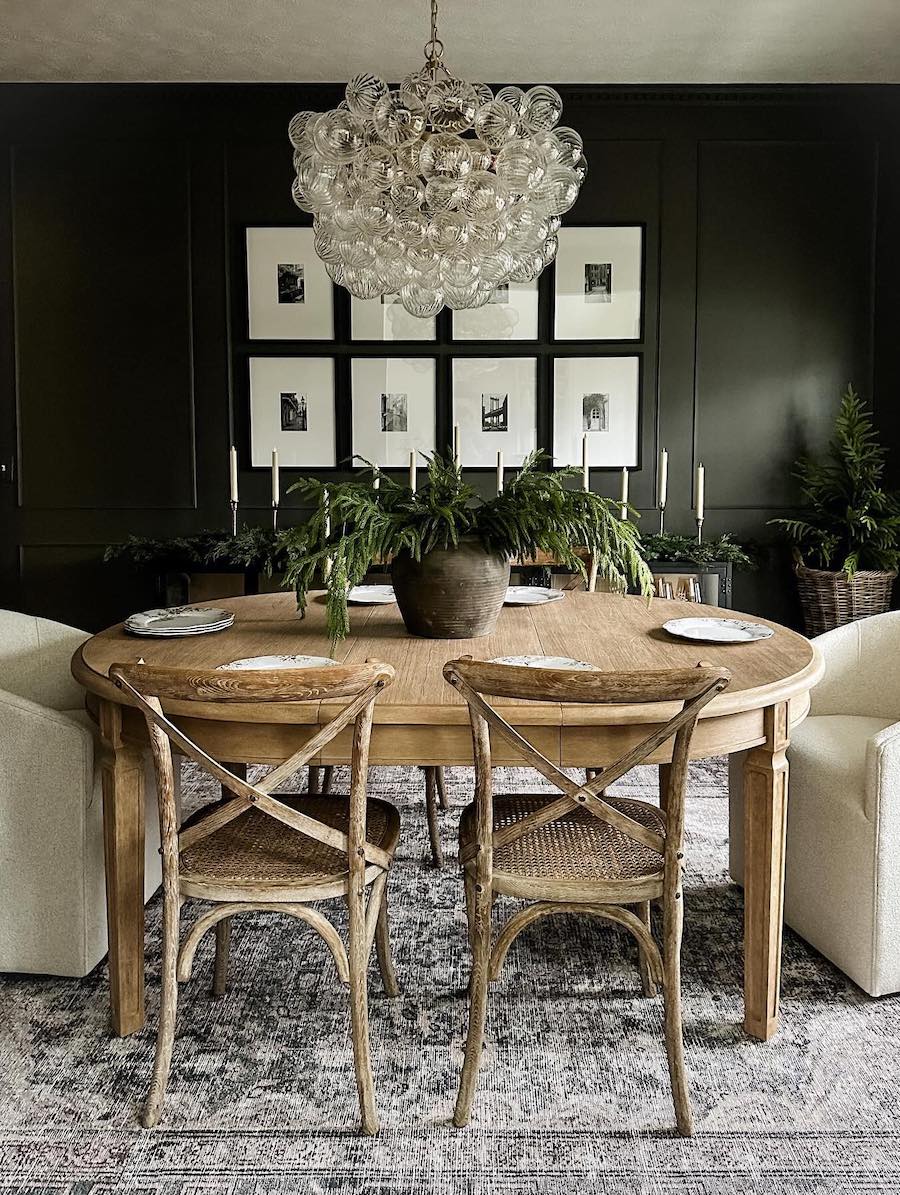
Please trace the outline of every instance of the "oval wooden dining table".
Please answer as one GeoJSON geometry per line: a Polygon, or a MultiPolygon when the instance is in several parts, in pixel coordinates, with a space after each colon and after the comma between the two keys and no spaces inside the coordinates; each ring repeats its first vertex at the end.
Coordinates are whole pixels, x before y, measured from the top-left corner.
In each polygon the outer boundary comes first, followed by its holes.
{"type": "MultiPolygon", "coordinates": [[[[735,617],[734,612],[680,602],[601,593],[567,592],[565,599],[540,606],[505,607],[493,635],[473,640],[433,640],[409,636],[394,604],[353,608],[351,635],[330,652],[322,594],[313,594],[305,617],[299,617],[291,593],[261,594],[207,603],[235,612],[234,626],[215,634],[171,639],[135,638],[116,625],[89,639],[72,659],[73,676],[87,689],[87,706],[100,728],[113,1031],[127,1035],[144,1025],[144,821],[143,754],[148,741],[142,716],[107,678],[111,664],[133,661],[203,670],[245,657],[288,654],[329,655],[349,664],[375,657],[394,666],[397,678],[376,704],[370,763],[400,765],[471,765],[472,753],[467,708],[441,675],[445,661],[467,653],[479,658],[531,654],[575,657],[609,670],[681,668],[703,662],[730,668],[732,684],[703,711],[691,752],[696,759],[744,751],[745,827],[745,1032],[768,1040],[778,1025],[788,767],[785,754],[792,728],[808,715],[810,690],[825,671],[819,651],[801,635],[771,622],[772,638],[740,644],[704,644],[673,639],[662,627],[668,619],[689,614],[735,617]]],[[[617,759],[675,711],[671,706],[626,705],[595,707],[497,700],[505,716],[551,760],[570,767],[601,766],[617,759]]],[[[280,763],[341,708],[340,703],[251,705],[171,702],[165,708],[176,723],[214,757],[238,763],[280,763]]],[[[346,764],[350,758],[350,730],[345,730],[313,764],[346,764]]],[[[494,744],[495,763],[521,762],[499,741],[494,744]]],[[[666,743],[650,760],[666,767],[672,745],[666,743]]]]}

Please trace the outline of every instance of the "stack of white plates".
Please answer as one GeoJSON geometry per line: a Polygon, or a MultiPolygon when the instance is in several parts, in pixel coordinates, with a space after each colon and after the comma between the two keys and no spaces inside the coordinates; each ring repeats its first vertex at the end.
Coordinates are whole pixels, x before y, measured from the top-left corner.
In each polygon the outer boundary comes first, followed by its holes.
{"type": "Polygon", "coordinates": [[[210,633],[228,628],[234,623],[234,614],[225,610],[192,606],[178,606],[150,610],[132,615],[122,624],[128,633],[146,637],[177,637],[210,633]]]}
{"type": "Polygon", "coordinates": [[[510,605],[539,605],[563,599],[565,595],[564,591],[546,587],[528,586],[509,586],[503,604],[510,605]]]}

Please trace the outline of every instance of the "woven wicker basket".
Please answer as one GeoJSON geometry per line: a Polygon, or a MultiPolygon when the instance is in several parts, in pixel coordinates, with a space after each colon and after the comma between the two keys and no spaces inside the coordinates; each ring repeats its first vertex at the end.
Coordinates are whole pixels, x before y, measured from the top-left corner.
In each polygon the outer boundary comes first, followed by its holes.
{"type": "Polygon", "coordinates": [[[834,628],[889,609],[893,584],[898,571],[858,571],[850,582],[844,573],[810,568],[798,561],[794,565],[806,631],[809,636],[819,635],[834,628]]]}

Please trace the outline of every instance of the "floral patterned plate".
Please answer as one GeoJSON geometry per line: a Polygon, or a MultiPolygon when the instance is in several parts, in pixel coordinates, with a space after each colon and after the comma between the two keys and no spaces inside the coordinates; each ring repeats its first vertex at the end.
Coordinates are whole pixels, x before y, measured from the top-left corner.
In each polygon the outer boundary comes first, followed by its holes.
{"type": "Polygon", "coordinates": [[[564,657],[532,655],[523,655],[519,656],[497,657],[488,662],[525,667],[551,669],[598,671],[597,666],[586,662],[564,657]]]}
{"type": "Polygon", "coordinates": [[[255,657],[243,658],[218,666],[216,670],[242,671],[313,668],[336,666],[338,662],[332,658],[298,655],[271,655],[255,657]]]}
{"type": "Polygon", "coordinates": [[[772,628],[756,623],[735,619],[724,619],[704,617],[696,617],[670,620],[663,624],[663,629],[673,636],[688,640],[715,643],[736,643],[756,641],[770,638],[775,634],[772,628]]]}
{"type": "Polygon", "coordinates": [[[354,604],[392,604],[396,602],[393,586],[386,585],[361,585],[351,588],[347,595],[347,602],[354,604]]]}
{"type": "Polygon", "coordinates": [[[559,600],[565,597],[565,591],[551,588],[534,586],[509,586],[504,601],[504,605],[537,605],[559,600]]]}
{"type": "Polygon", "coordinates": [[[125,630],[131,634],[153,637],[169,637],[209,633],[229,627],[234,623],[234,614],[223,609],[210,608],[184,605],[167,608],[154,609],[132,615],[123,624],[125,630]]]}

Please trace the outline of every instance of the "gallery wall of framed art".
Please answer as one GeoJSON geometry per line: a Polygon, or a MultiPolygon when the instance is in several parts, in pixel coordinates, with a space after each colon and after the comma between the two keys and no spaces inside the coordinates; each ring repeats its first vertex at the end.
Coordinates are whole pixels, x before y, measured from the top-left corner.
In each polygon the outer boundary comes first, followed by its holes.
{"type": "MultiPolygon", "coordinates": [[[[648,277],[647,230],[643,223],[562,227],[557,261],[532,283],[510,283],[481,308],[417,320],[393,296],[363,301],[332,285],[312,248],[312,228],[300,226],[242,226],[235,260],[244,263],[245,274],[235,279],[232,333],[235,400],[244,434],[242,468],[267,469],[275,447],[283,468],[347,475],[367,460],[385,469],[407,470],[410,453],[450,452],[454,427],[459,426],[461,466],[474,472],[495,470],[498,451],[512,470],[534,449],[545,450],[554,468],[582,464],[586,439],[592,488],[612,493],[623,465],[634,472],[632,495],[642,502],[642,463],[654,459],[656,350],[655,333],[656,278],[648,277]]],[[[652,494],[652,463],[645,488],[652,494]]]]}

